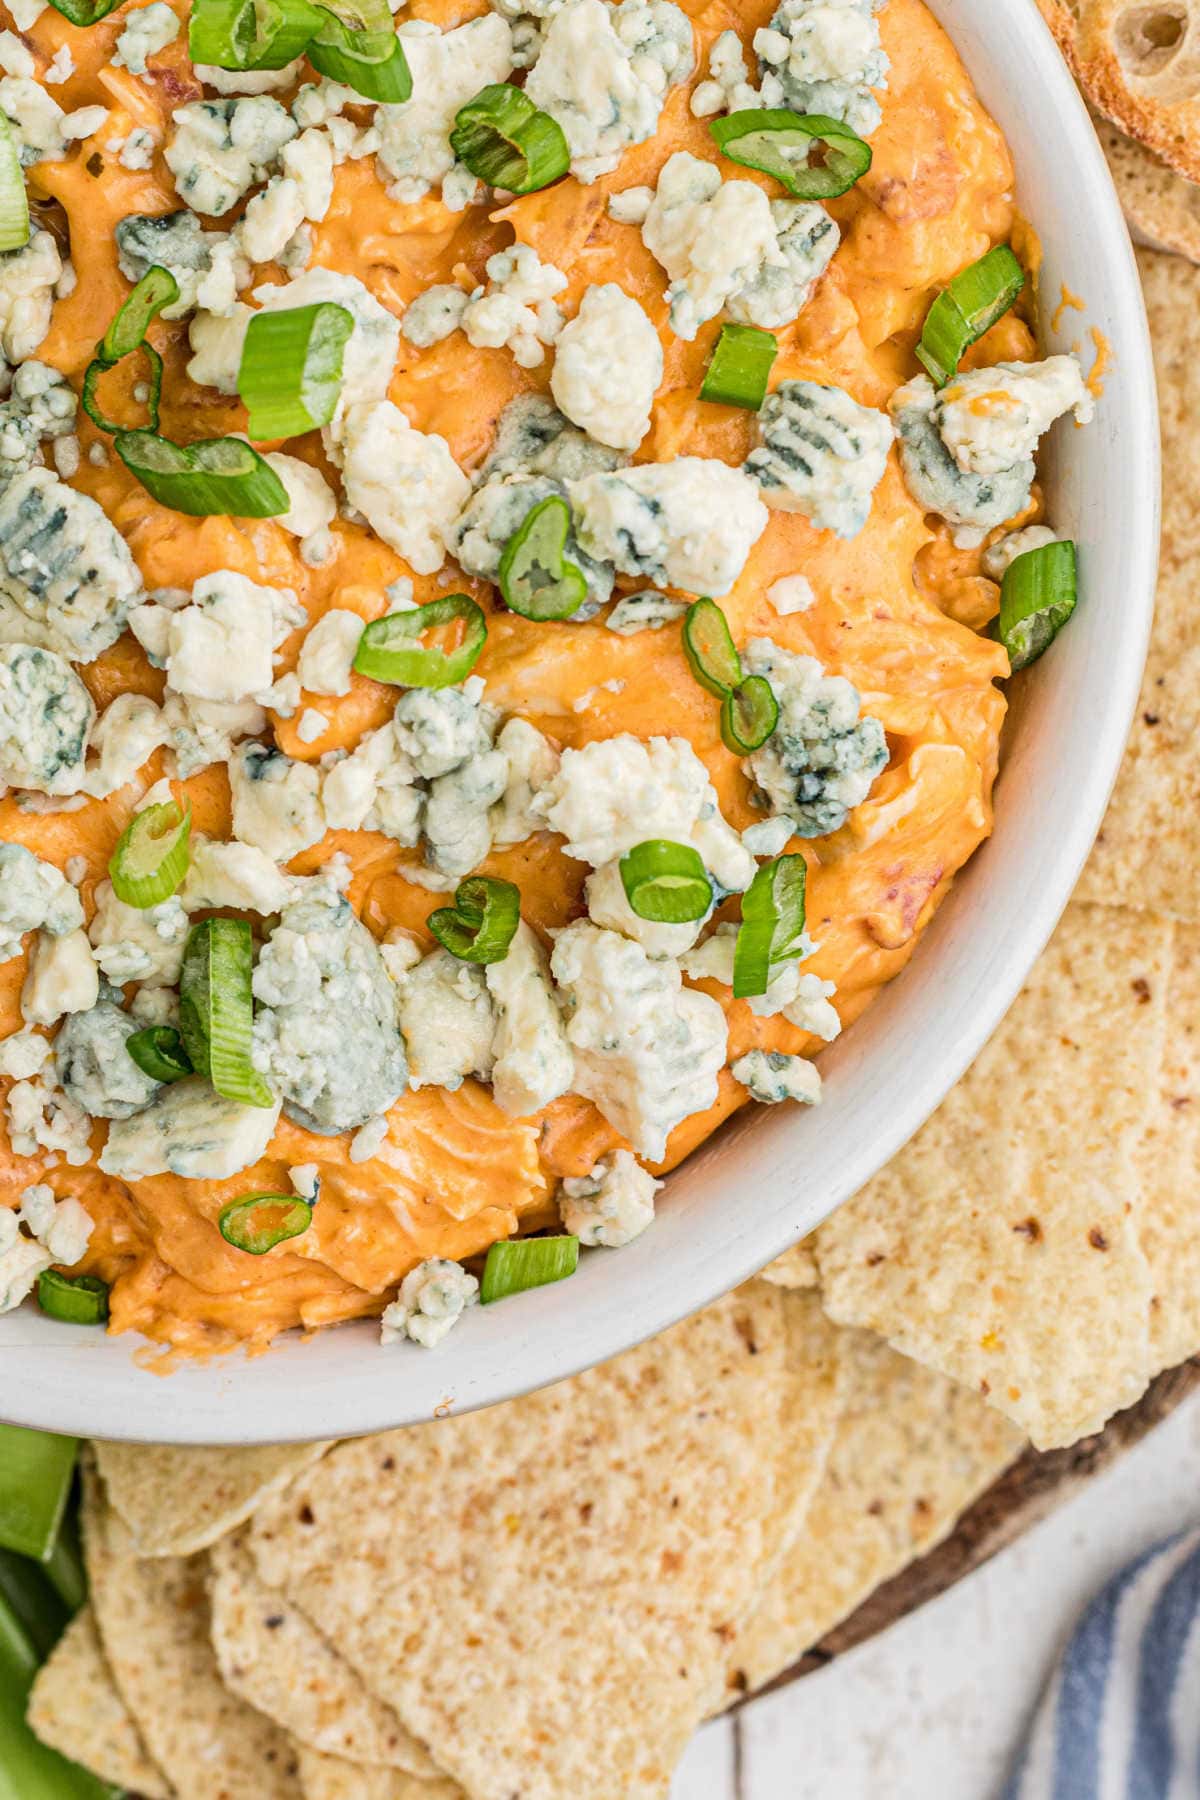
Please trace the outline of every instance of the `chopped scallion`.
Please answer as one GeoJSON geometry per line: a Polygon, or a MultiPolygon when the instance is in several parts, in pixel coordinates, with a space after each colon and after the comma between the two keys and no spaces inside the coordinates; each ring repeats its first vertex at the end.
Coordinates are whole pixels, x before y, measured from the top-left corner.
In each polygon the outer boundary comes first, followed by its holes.
{"type": "Polygon", "coordinates": [[[178,299],[179,291],[175,277],[165,268],[155,265],[139,280],[118,311],[96,348],[95,356],[86,369],[82,386],[81,400],[85,411],[98,428],[110,434],[120,433],[127,428],[105,416],[95,400],[95,390],[100,376],[130,354],[141,348],[149,364],[151,376],[146,404],[149,417],[148,430],[157,430],[163,370],[162,356],[146,341],[147,328],[163,309],[178,299]]]}
{"type": "Polygon", "coordinates": [[[944,386],[957,371],[962,355],[1012,307],[1024,287],[1025,274],[1012,249],[1002,244],[959,273],[933,302],[925,321],[916,355],[938,388],[944,386]]]}
{"type": "Polygon", "coordinates": [[[181,884],[188,870],[191,821],[190,801],[183,809],[174,800],[146,808],[133,816],[117,843],[109,862],[109,873],[117,899],[142,910],[172,897],[181,884]]]}
{"type": "Polygon", "coordinates": [[[126,1041],[126,1050],[136,1065],[152,1079],[165,1083],[177,1081],[194,1072],[179,1031],[169,1026],[155,1026],[136,1031],[126,1041]]]}
{"type": "Polygon", "coordinates": [[[710,122],[709,129],[720,151],[732,161],[774,176],[794,198],[827,199],[846,193],[872,166],[871,147],[843,122],[823,115],[799,115],[785,108],[740,110],[710,122]],[[824,161],[810,166],[808,158],[818,144],[826,149],[824,161]]]}
{"type": "Polygon", "coordinates": [[[461,960],[479,964],[501,962],[506,956],[520,921],[520,892],[513,883],[486,876],[471,876],[456,888],[454,907],[437,908],[427,918],[429,929],[444,948],[461,960]]]}
{"type": "Polygon", "coordinates": [[[742,901],[742,921],[735,944],[733,992],[736,997],[752,997],[766,992],[778,963],[794,959],[802,952],[805,921],[806,862],[802,855],[788,854],[760,866],[742,901]]]}
{"type": "Polygon", "coordinates": [[[1009,656],[1011,672],[1022,670],[1042,655],[1071,616],[1077,601],[1077,551],[1073,541],[1057,541],[1026,552],[1011,561],[1002,579],[998,634],[1009,656]]]}
{"type": "Polygon", "coordinates": [[[507,542],[499,563],[498,580],[506,606],[520,615],[535,620],[566,619],[576,613],[586,597],[587,585],[583,572],[563,555],[570,528],[570,510],[565,500],[553,494],[535,506],[507,542]]]}
{"type": "Polygon", "coordinates": [[[85,1274],[73,1277],[52,1269],[42,1272],[38,1279],[37,1296],[41,1311],[61,1322],[84,1325],[104,1324],[108,1317],[109,1286],[97,1277],[85,1274]]]}
{"type": "Polygon", "coordinates": [[[482,651],[487,635],[486,618],[477,603],[464,593],[445,595],[409,611],[391,614],[370,623],[364,628],[354,659],[355,671],[375,679],[408,687],[437,688],[458,684],[466,679],[482,651]],[[424,633],[462,621],[462,635],[457,645],[449,650],[422,642],[424,633]]]}
{"type": "Polygon", "coordinates": [[[251,1062],[253,1007],[251,984],[253,954],[250,924],[244,919],[215,918],[193,926],[186,943],[180,985],[180,1029],[184,1046],[196,1072],[206,1076],[219,1094],[243,1104],[266,1108],[275,1104],[269,1088],[251,1062]]]}
{"type": "Polygon", "coordinates": [[[238,376],[238,391],[249,413],[248,436],[259,441],[290,438],[327,424],[334,414],[341,391],[345,345],[355,325],[352,313],[333,302],[318,302],[305,307],[259,311],[251,318],[245,335],[238,376]]]}
{"type": "Polygon", "coordinates": [[[742,667],[725,615],[717,603],[709,598],[700,598],[689,607],[684,622],[682,638],[685,654],[695,679],[710,693],[723,700],[742,682],[742,667]]]}
{"type": "Polygon", "coordinates": [[[389,18],[387,27],[381,29],[353,28],[327,10],[320,30],[308,45],[307,54],[314,67],[328,79],[348,86],[366,99],[387,104],[402,104],[411,97],[412,78],[402,45],[389,18]]]}
{"type": "Polygon", "coordinates": [[[618,867],[625,893],[634,914],[649,921],[665,923],[684,923],[705,917],[713,905],[713,889],[701,857],[694,847],[666,840],[647,840],[633,847],[620,858],[618,867]]]}
{"type": "Polygon", "coordinates": [[[78,27],[88,28],[107,16],[122,0],[49,0],[52,7],[70,22],[78,27]]]}
{"type": "Polygon", "coordinates": [[[259,1193],[245,1196],[225,1206],[218,1215],[218,1227],[224,1239],[234,1247],[251,1255],[263,1255],[280,1243],[302,1235],[311,1225],[313,1210],[312,1204],[292,1194],[259,1193]]]}
{"type": "Polygon", "coordinates": [[[189,54],[193,63],[233,70],[278,70],[300,55],[323,22],[321,9],[305,0],[193,0],[188,27],[189,54]]]}
{"type": "Polygon", "coordinates": [[[558,1281],[573,1275],[578,1267],[579,1238],[562,1234],[561,1236],[509,1240],[493,1244],[489,1249],[480,1288],[480,1302],[487,1304],[526,1290],[558,1281]]]}
{"type": "Polygon", "coordinates": [[[754,411],[760,410],[766,395],[770,372],[779,346],[772,333],[755,327],[726,323],[722,327],[700,390],[700,398],[706,401],[737,406],[754,411]]]}
{"type": "Polygon", "coordinates": [[[521,89],[506,82],[487,85],[459,111],[449,141],[457,159],[485,183],[520,195],[540,190],[566,174],[570,163],[570,150],[562,128],[553,116],[537,108],[521,89]]]}
{"type": "Polygon", "coordinates": [[[751,675],[723,698],[721,710],[721,734],[726,747],[736,754],[747,754],[759,748],[774,733],[779,713],[778,702],[768,680],[761,675],[751,675]]]}
{"type": "Polygon", "coordinates": [[[6,115],[0,113],[0,253],[23,247],[30,237],[28,198],[24,175],[12,126],[6,115]]]}
{"type": "Polygon", "coordinates": [[[234,437],[203,440],[182,447],[148,430],[120,431],[113,440],[116,453],[158,503],[191,516],[269,517],[283,515],[292,503],[278,473],[249,445],[234,437]]]}

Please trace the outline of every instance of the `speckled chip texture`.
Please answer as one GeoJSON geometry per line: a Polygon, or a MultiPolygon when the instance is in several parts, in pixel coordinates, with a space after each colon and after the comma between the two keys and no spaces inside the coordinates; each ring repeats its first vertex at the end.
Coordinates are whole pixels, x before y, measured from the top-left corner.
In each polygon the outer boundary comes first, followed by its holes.
{"type": "Polygon", "coordinates": [[[1093,121],[1112,174],[1125,216],[1135,238],[1156,249],[1180,254],[1200,263],[1200,186],[1175,172],[1141,144],[1098,115],[1093,115],[1093,121]]]}
{"type": "Polygon", "coordinates": [[[119,1789],[140,1795],[141,1800],[169,1800],[172,1792],[163,1775],[150,1758],[136,1726],[117,1689],[100,1640],[93,1609],[89,1603],[72,1620],[47,1662],[38,1671],[26,1715],[33,1731],[45,1743],[119,1789]]]}
{"type": "Polygon", "coordinates": [[[1138,1152],[1147,1094],[1157,1079],[1163,1050],[1172,923],[1145,913],[1073,903],[1001,1029],[931,1120],[887,1168],[821,1227],[814,1240],[824,1303],[835,1320],[877,1330],[899,1350],[977,1389],[1044,1449],[1072,1443],[1142,1394],[1155,1363],[1150,1334],[1152,1278],[1138,1234],[1144,1207],[1138,1152]]]}
{"type": "Polygon", "coordinates": [[[810,1245],[804,1241],[793,1246],[761,1270],[761,1278],[775,1285],[790,1289],[805,1289],[817,1286],[819,1279],[816,1263],[810,1245]]]}
{"type": "Polygon", "coordinates": [[[1189,178],[1200,179],[1200,67],[1195,46],[1200,27],[1200,0],[1038,0],[1040,8],[1089,100],[1110,119],[1189,178]]]}
{"type": "Polygon", "coordinates": [[[828,1450],[839,1399],[836,1340],[813,1301],[755,1282],[657,1339],[576,1380],[483,1413],[341,1446],[255,1515],[250,1542],[261,1577],[287,1593],[475,1800],[609,1800],[663,1797],[691,1729],[720,1696],[727,1644],[797,1530],[828,1450]]]}
{"type": "Polygon", "coordinates": [[[398,1769],[429,1781],[441,1772],[427,1751],[404,1727],[391,1709],[375,1698],[321,1634],[278,1590],[266,1588],[259,1580],[241,1534],[217,1544],[211,1554],[211,1637],[220,1672],[229,1690],[286,1729],[301,1743],[334,1758],[398,1769]]]}
{"type": "Polygon", "coordinates": [[[455,1782],[447,1778],[423,1780],[395,1768],[357,1763],[302,1747],[299,1751],[300,1779],[303,1800],[468,1800],[465,1791],[455,1782]]]}
{"type": "Polygon", "coordinates": [[[1196,594],[1200,589],[1200,391],[1200,270],[1174,257],[1143,251],[1139,258],[1155,354],[1163,442],[1165,481],[1161,572],[1151,646],[1125,759],[1093,854],[1078,891],[1082,898],[1153,909],[1200,922],[1200,813],[1195,802],[1200,789],[1200,632],[1197,628],[1196,594]]]}
{"type": "Polygon", "coordinates": [[[1152,1090],[1139,1157],[1148,1198],[1140,1230],[1152,1282],[1151,1339],[1155,1368],[1170,1368],[1200,1351],[1200,1234],[1197,1230],[1197,1183],[1200,1172],[1200,927],[1179,925],[1175,929],[1169,986],[1165,1044],[1158,1082],[1152,1090]]]}
{"type": "Polygon", "coordinates": [[[846,1393],[829,1459],[800,1534],[730,1652],[726,1704],[759,1687],[794,1663],[877,1587],[947,1536],[960,1515],[1020,1452],[1025,1442],[1020,1432],[971,1391],[897,1354],[872,1333],[846,1332],[841,1346],[846,1393]]]}
{"type": "Polygon", "coordinates": [[[298,1770],[294,1748],[286,1733],[229,1693],[221,1681],[209,1637],[206,1557],[138,1559],[124,1522],[103,1502],[101,1486],[93,1477],[84,1487],[84,1536],[91,1596],[103,1645],[118,1690],[153,1759],[172,1786],[185,1800],[296,1800],[298,1770]]]}
{"type": "Polygon", "coordinates": [[[326,1452],[329,1443],[218,1448],[97,1442],[94,1449],[109,1501],[129,1530],[132,1553],[145,1557],[191,1555],[212,1545],[247,1519],[261,1501],[277,1491],[326,1452]]]}

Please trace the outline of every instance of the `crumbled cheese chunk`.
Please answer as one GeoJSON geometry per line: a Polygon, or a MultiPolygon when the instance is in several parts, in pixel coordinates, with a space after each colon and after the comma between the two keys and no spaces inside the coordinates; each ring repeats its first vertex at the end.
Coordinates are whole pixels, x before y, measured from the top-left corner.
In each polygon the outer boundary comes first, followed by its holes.
{"type": "Polygon", "coordinates": [[[673,600],[654,589],[647,589],[635,594],[624,596],[612,609],[604,621],[606,627],[621,636],[632,636],[645,629],[658,630],[681,619],[687,610],[687,603],[673,600]]]}
{"type": "Polygon", "coordinates": [[[167,728],[160,708],[146,696],[133,693],[119,694],[110,702],[94,728],[90,748],[98,760],[88,769],[84,785],[88,793],[99,798],[107,797],[132,781],[157,749],[167,742],[167,728]]]}
{"type": "Polygon", "coordinates": [[[637,185],[609,195],[607,205],[609,216],[617,222],[640,225],[644,222],[654,198],[654,189],[644,185],[637,185]]]}
{"type": "Polygon", "coordinates": [[[780,709],[776,728],[766,742],[748,758],[746,767],[776,814],[788,817],[797,836],[819,837],[840,829],[850,811],[866,798],[877,776],[887,764],[888,752],[883,726],[873,715],[860,715],[860,697],[853,685],[842,677],[828,676],[817,659],[791,654],[765,638],[751,640],[742,653],[744,672],[767,678],[780,709]]]}
{"type": "Polygon", "coordinates": [[[425,957],[405,975],[396,996],[401,1028],[408,1056],[409,1082],[414,1089],[429,1085],[455,1091],[469,1075],[490,1081],[493,1072],[496,1013],[482,967],[455,959],[448,951],[440,949],[425,957]]]}
{"type": "Polygon", "coordinates": [[[19,844],[0,842],[0,964],[20,953],[24,934],[37,929],[54,936],[63,936],[76,930],[84,923],[84,913],[76,888],[52,865],[19,844]]]}
{"type": "Polygon", "coordinates": [[[22,1028],[0,1041],[0,1075],[18,1081],[23,1081],[39,1074],[51,1052],[51,1040],[28,1028],[22,1028]]]}
{"type": "Polygon", "coordinates": [[[437,1257],[422,1262],[406,1276],[401,1284],[398,1298],[385,1309],[381,1319],[381,1343],[385,1346],[406,1339],[431,1349],[441,1342],[467,1308],[477,1303],[479,1282],[457,1263],[437,1257]]]}
{"type": "Polygon", "coordinates": [[[230,909],[268,915],[282,911],[294,893],[295,880],[278,867],[274,859],[255,846],[238,842],[221,843],[196,833],[191,839],[189,867],[178,899],[188,911],[230,909]]]}
{"type": "Polygon", "coordinates": [[[153,0],[150,4],[124,14],[124,28],[118,36],[110,58],[113,65],[126,67],[131,73],[141,76],[147,73],[148,59],[172,42],[179,35],[180,23],[172,8],[162,0],[153,0]]]}
{"type": "Polygon", "coordinates": [[[549,963],[537,935],[521,920],[505,958],[484,967],[485,983],[498,1015],[491,1049],[494,1056],[492,1078],[494,1101],[510,1116],[531,1115],[569,1091],[573,1076],[573,1058],[551,982],[549,963]]]}
{"type": "Polygon", "coordinates": [[[618,1149],[594,1165],[588,1176],[564,1179],[558,1196],[563,1228],[588,1246],[623,1247],[654,1223],[656,1194],[664,1184],[649,1173],[628,1150],[618,1149]]]}
{"type": "Polygon", "coordinates": [[[498,848],[520,843],[544,826],[544,821],[533,809],[534,798],[551,782],[559,767],[559,754],[542,732],[522,718],[514,717],[506,721],[496,740],[496,747],[505,757],[508,767],[504,792],[491,813],[492,842],[498,848]]]}
{"type": "Polygon", "coordinates": [[[1058,534],[1045,525],[1035,524],[1006,534],[985,549],[981,560],[983,573],[993,581],[1001,582],[1011,563],[1022,555],[1061,540],[1058,534]]]}
{"type": "MultiPolygon", "coordinates": [[[[799,940],[796,957],[775,966],[765,993],[747,998],[746,1003],[757,1017],[783,1016],[788,1022],[830,1043],[841,1031],[840,1017],[831,1002],[836,990],[835,984],[799,970],[799,963],[814,952],[815,947],[805,932],[799,940]]],[[[732,989],[737,928],[734,924],[720,924],[712,936],[679,959],[683,973],[693,979],[713,979],[732,989]]]]}
{"type": "Polygon", "coordinates": [[[263,695],[273,685],[273,655],[288,633],[304,622],[305,615],[292,590],[261,586],[233,570],[218,570],[197,580],[190,605],[171,612],[155,605],[136,606],[130,616],[131,628],[152,654],[162,657],[172,691],[207,701],[233,702],[263,695]]]}
{"type": "Polygon", "coordinates": [[[320,840],[327,827],[320,797],[320,773],[312,764],[294,761],[278,750],[253,741],[235,747],[228,764],[232,801],[233,832],[240,841],[258,849],[277,862],[285,862],[320,840]]]}
{"type": "MultiPolygon", "coordinates": [[[[58,795],[76,793],[83,780],[86,747],[96,711],[87,688],[64,660],[52,652],[21,643],[0,643],[0,783],[58,795]]],[[[6,622],[0,603],[0,637],[6,622]]]]}
{"type": "Polygon", "coordinates": [[[652,957],[677,957],[693,945],[709,913],[693,920],[675,923],[657,922],[646,919],[635,912],[626,894],[618,861],[614,860],[599,866],[585,883],[585,895],[589,918],[597,925],[621,933],[636,942],[652,957]]]}
{"type": "Polygon", "coordinates": [[[718,596],[728,593],[740,575],[750,551],[764,529],[768,515],[750,478],[717,459],[685,456],[668,463],[645,463],[625,470],[594,474],[568,485],[580,545],[596,560],[612,562],[620,572],[695,594],[718,596]]]}
{"type": "Polygon", "coordinates": [[[45,468],[32,468],[12,481],[0,496],[0,642],[40,646],[72,660],[91,661],[116,641],[123,628],[130,605],[141,598],[141,577],[127,545],[95,500],[70,487],[45,468]]]}
{"type": "Polygon", "coordinates": [[[755,33],[754,46],[759,56],[762,81],[759,105],[774,107],[783,105],[800,114],[819,114],[842,120],[862,136],[870,135],[880,123],[881,109],[871,90],[885,88],[889,60],[882,48],[878,25],[873,15],[882,0],[783,0],[766,28],[755,33]]]}
{"type": "Polygon", "coordinates": [[[470,481],[454,461],[444,437],[414,429],[402,411],[389,400],[352,408],[345,419],[343,476],[348,503],[364,515],[374,531],[419,574],[433,574],[446,560],[446,537],[470,494],[470,481]]]}
{"type": "Polygon", "coordinates": [[[21,1016],[27,1025],[51,1025],[64,1015],[87,1010],[95,1004],[99,990],[99,975],[86,933],[81,929],[57,936],[41,931],[36,939],[21,993],[21,1016]]]}
{"type": "Polygon", "coordinates": [[[55,1054],[63,1090],[92,1118],[118,1119],[131,1117],[151,1102],[162,1085],[144,1072],[128,1053],[128,1041],[140,1027],[139,1022],[111,1000],[103,999],[86,1010],[78,1010],[66,1021],[55,1042],[55,1054]]]}
{"type": "Polygon", "coordinates": [[[329,525],[337,514],[336,497],[319,469],[307,462],[283,452],[268,452],[264,458],[279,476],[287,492],[290,504],[288,512],[275,518],[275,523],[298,538],[306,538],[329,525]]]}
{"type": "Polygon", "coordinates": [[[812,1062],[803,1057],[753,1049],[734,1062],[731,1071],[735,1079],[746,1088],[755,1101],[764,1104],[776,1104],[786,1100],[792,1100],[811,1105],[819,1103],[821,1095],[821,1077],[812,1062]]]}
{"type": "Polygon", "coordinates": [[[587,289],[576,317],[563,328],[558,340],[551,385],[552,395],[565,416],[600,442],[619,449],[634,450],[649,429],[651,410],[663,373],[663,351],[658,335],[641,305],[611,281],[587,289]]]}
{"type": "Polygon", "coordinates": [[[840,388],[804,381],[785,381],[766,399],[757,417],[759,444],[746,459],[745,470],[758,484],[765,501],[779,511],[804,513],[819,529],[828,529],[849,540],[866,524],[875,490],[883,476],[894,434],[889,415],[858,404],[840,388]]]}
{"type": "Polygon", "coordinates": [[[797,574],[779,578],[767,590],[767,599],[778,614],[784,617],[809,610],[815,603],[816,597],[810,581],[804,575],[797,574]]]}
{"type": "Polygon", "coordinates": [[[0,349],[8,362],[18,364],[33,356],[45,337],[49,328],[56,288],[63,274],[63,265],[56,242],[48,231],[35,229],[26,245],[0,255],[0,349]]]}
{"type": "Polygon", "coordinates": [[[172,987],[179,979],[189,924],[186,910],[177,895],[149,908],[135,908],[118,899],[109,880],[96,887],[96,909],[88,933],[98,963],[107,980],[119,987],[133,980],[172,987]]]}
{"type": "Polygon", "coordinates": [[[1086,387],[1079,362],[1073,355],[1055,355],[1037,363],[1002,363],[957,375],[939,394],[933,414],[939,434],[962,472],[979,476],[996,475],[1034,456],[1040,437],[1065,413],[1073,410],[1077,423],[1086,424],[1094,414],[1094,399],[1086,387]]]}
{"type": "Polygon", "coordinates": [[[505,82],[512,69],[512,32],[507,22],[492,12],[444,32],[425,20],[414,20],[401,25],[398,34],[412,74],[413,94],[407,102],[380,106],[377,115],[379,142],[377,161],[379,173],[393,199],[413,202],[444,181],[455,165],[448,139],[458,111],[486,85],[505,82]]]}
{"type": "Polygon", "coordinates": [[[357,613],[336,607],[326,612],[309,630],[301,647],[298,668],[301,684],[304,690],[321,696],[340,697],[349,693],[354,660],[364,628],[364,621],[357,613]]]}
{"type": "Polygon", "coordinates": [[[199,212],[219,217],[231,209],[251,187],[268,176],[285,144],[297,135],[297,126],[279,102],[264,96],[195,101],[174,110],[174,134],[164,154],[182,200],[199,212]]]}
{"type": "Polygon", "coordinates": [[[162,1087],[149,1106],[127,1119],[114,1120],[98,1162],[102,1172],[130,1182],[167,1173],[191,1180],[224,1181],[260,1159],[273,1135],[280,1111],[278,1103],[267,1107],[248,1106],[217,1094],[202,1077],[190,1077],[162,1087]]]}

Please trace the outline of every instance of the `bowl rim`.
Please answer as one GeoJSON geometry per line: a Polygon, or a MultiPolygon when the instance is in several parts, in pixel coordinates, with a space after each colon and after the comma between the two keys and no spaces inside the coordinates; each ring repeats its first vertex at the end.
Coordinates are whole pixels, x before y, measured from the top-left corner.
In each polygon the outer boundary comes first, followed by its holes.
{"type": "Polygon", "coordinates": [[[322,1332],[319,1343],[284,1342],[253,1360],[237,1354],[177,1368],[164,1385],[151,1382],[144,1339],[95,1337],[20,1308],[0,1319],[0,1419],[31,1428],[135,1442],[245,1445],[355,1436],[490,1405],[578,1373],[656,1334],[749,1277],[807,1233],[879,1170],[935,1109],[997,1027],[1058,922],[1095,837],[1118,770],[1141,681],[1153,612],[1159,532],[1159,446],[1153,362],[1137,266],[1108,168],[1082,101],[1032,0],[925,0],[951,37],[988,109],[1000,118],[1019,165],[1022,135],[1008,120],[1023,113],[1035,138],[1053,119],[1095,243],[1104,317],[1120,322],[1110,441],[1116,443],[1118,412],[1124,471],[1108,483],[1120,503],[1121,530],[1101,578],[1111,629],[1107,642],[1071,650],[1072,632],[1056,646],[1068,664],[1056,677],[1030,672],[1041,696],[1052,678],[1071,700],[1096,680],[1106,697],[1099,723],[1087,720],[1087,754],[1069,793],[1044,802],[1055,814],[1053,873],[999,862],[1003,795],[1025,779],[1010,753],[1000,768],[996,834],[960,873],[911,962],[822,1061],[827,1097],[819,1115],[846,1130],[839,1165],[811,1192],[772,1198],[801,1179],[807,1119],[756,1118],[752,1138],[743,1112],[670,1178],[689,1197],[613,1262],[602,1251],[584,1260],[570,1287],[550,1288],[474,1315],[432,1356],[408,1346],[380,1352],[374,1320],[322,1332]],[[904,1048],[897,1017],[915,1004],[926,1034],[950,1036],[931,1059],[893,1071],[869,1039],[888,1039],[893,1063],[904,1048]],[[999,911],[990,889],[999,877],[1021,914],[1004,927],[1002,943],[964,943],[963,915],[971,908],[999,911]],[[842,1097],[869,1074],[888,1101],[882,1120],[864,1124],[842,1097]],[[688,1240],[688,1219],[712,1206],[714,1188],[722,1189],[721,1230],[700,1243],[688,1240]],[[939,980],[917,975],[940,956],[960,1010],[950,1017],[928,996],[939,980]],[[1007,54],[1022,76],[1000,94],[991,63],[1007,54]],[[690,1266],[673,1279],[672,1245],[690,1266]]]}

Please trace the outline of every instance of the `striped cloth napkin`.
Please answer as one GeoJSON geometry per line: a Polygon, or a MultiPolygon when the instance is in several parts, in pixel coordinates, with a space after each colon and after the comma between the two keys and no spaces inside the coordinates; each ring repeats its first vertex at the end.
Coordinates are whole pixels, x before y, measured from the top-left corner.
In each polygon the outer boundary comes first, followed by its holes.
{"type": "Polygon", "coordinates": [[[1004,1800],[1196,1800],[1200,1795],[1200,1530],[1192,1530],[1156,1545],[1116,1576],[1088,1607],[1059,1661],[1004,1792],[1004,1800]]]}

